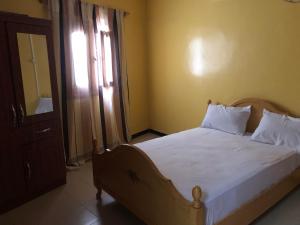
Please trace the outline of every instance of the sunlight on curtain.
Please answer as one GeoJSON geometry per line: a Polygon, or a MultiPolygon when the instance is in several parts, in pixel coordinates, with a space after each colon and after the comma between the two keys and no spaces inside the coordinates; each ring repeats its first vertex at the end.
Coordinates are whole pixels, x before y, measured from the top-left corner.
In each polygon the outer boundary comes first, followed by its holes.
{"type": "Polygon", "coordinates": [[[96,48],[95,69],[97,71],[98,77],[98,84],[99,86],[103,86],[103,81],[102,77],[103,69],[102,60],[102,55],[101,40],[101,36],[99,32],[97,32],[96,35],[96,42],[95,40],[96,48]]]}
{"type": "Polygon", "coordinates": [[[109,35],[110,34],[104,34],[104,45],[105,55],[106,73],[106,80],[109,85],[111,85],[113,81],[112,63],[112,59],[111,44],[111,39],[109,35]]]}
{"type": "Polygon", "coordinates": [[[112,57],[111,46],[111,40],[110,35],[101,31],[96,34],[97,58],[96,70],[99,71],[99,78],[98,76],[99,81],[99,85],[103,87],[108,87],[112,85],[113,83],[112,57]],[[103,44],[103,49],[102,47],[103,44]]]}
{"type": "Polygon", "coordinates": [[[77,87],[83,89],[88,89],[89,82],[88,79],[88,73],[87,56],[87,52],[86,37],[83,31],[77,31],[72,33],[71,38],[72,51],[73,55],[73,59],[75,75],[75,82],[77,87]]]}
{"type": "Polygon", "coordinates": [[[113,95],[113,91],[114,91],[112,87],[108,87],[103,89],[103,96],[105,103],[106,106],[108,111],[110,112],[110,116],[113,116],[113,98],[112,100],[113,95]]]}
{"type": "Polygon", "coordinates": [[[97,28],[96,37],[96,43],[98,62],[99,79],[99,83],[103,88],[104,89],[110,87],[113,83],[113,71],[112,52],[111,33],[108,16],[108,9],[100,8],[98,8],[97,28]]]}

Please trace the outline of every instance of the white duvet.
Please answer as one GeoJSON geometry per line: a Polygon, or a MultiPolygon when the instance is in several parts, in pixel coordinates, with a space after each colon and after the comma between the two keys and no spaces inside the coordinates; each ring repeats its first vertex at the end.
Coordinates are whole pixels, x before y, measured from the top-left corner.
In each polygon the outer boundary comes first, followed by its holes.
{"type": "Polygon", "coordinates": [[[249,136],[238,136],[214,130],[202,128],[197,128],[168,136],[137,144],[136,145],[148,155],[154,162],[163,175],[172,180],[175,186],[182,195],[187,199],[192,201],[192,188],[196,185],[200,186],[203,193],[202,200],[206,209],[206,225],[212,225],[218,222],[247,202],[292,172],[300,165],[297,152],[290,149],[268,145],[251,141],[249,136]]]}

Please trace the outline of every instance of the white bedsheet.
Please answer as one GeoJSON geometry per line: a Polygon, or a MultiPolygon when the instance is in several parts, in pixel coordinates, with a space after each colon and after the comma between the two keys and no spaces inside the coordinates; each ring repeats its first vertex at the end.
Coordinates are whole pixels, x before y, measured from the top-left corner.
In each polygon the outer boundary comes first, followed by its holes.
{"type": "Polygon", "coordinates": [[[214,130],[202,128],[197,128],[145,142],[135,145],[143,150],[154,162],[163,175],[172,180],[175,186],[182,195],[187,199],[192,201],[192,189],[195,185],[199,185],[203,192],[202,200],[206,209],[206,225],[212,225],[218,222],[247,202],[257,196],[264,190],[276,183],[296,169],[300,164],[297,152],[291,149],[264,144],[251,141],[249,136],[238,136],[214,130]]]}

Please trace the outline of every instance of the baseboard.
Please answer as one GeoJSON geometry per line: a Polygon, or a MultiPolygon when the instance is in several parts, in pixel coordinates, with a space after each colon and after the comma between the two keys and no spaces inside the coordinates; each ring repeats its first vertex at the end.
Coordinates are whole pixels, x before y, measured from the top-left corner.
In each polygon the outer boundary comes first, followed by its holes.
{"type": "Polygon", "coordinates": [[[131,134],[132,139],[134,139],[144,135],[148,133],[149,133],[149,129],[145,129],[147,130],[144,130],[140,132],[136,133],[132,135],[131,134]]]}
{"type": "Polygon", "coordinates": [[[163,133],[156,130],[150,129],[149,128],[149,133],[155,134],[162,137],[168,135],[165,133],[163,133]]]}
{"type": "Polygon", "coordinates": [[[146,130],[136,133],[132,135],[132,139],[134,139],[144,135],[148,133],[150,133],[163,137],[161,136],[166,136],[167,134],[151,129],[146,129],[146,130]]]}

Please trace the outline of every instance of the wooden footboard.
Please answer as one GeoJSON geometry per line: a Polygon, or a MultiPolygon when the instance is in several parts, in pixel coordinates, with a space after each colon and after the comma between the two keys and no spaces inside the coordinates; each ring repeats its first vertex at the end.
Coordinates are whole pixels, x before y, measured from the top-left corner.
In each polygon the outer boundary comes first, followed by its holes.
{"type": "Polygon", "coordinates": [[[197,185],[191,192],[195,202],[190,202],[183,197],[176,189],[170,180],[164,177],[157,168],[149,157],[142,151],[136,147],[128,145],[121,145],[111,151],[107,151],[101,154],[96,152],[93,156],[94,183],[98,190],[97,198],[100,198],[102,189],[114,197],[118,201],[124,205],[146,223],[150,225],[204,225],[204,209],[201,200],[201,189],[197,185]]]}

